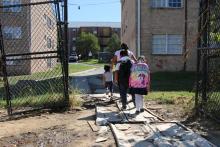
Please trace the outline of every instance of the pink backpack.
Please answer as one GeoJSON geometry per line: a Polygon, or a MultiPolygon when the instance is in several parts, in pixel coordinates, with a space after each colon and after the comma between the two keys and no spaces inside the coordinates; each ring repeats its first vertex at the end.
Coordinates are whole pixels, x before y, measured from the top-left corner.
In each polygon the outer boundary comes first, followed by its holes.
{"type": "Polygon", "coordinates": [[[131,70],[131,72],[129,80],[129,86],[133,88],[145,88],[149,86],[150,80],[150,73],[148,65],[144,63],[136,63],[138,64],[133,64],[131,70]]]}

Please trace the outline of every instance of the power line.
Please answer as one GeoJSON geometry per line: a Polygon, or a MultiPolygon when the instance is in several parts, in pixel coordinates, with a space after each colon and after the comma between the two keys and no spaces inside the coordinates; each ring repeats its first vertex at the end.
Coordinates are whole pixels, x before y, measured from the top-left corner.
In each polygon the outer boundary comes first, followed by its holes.
{"type": "Polygon", "coordinates": [[[119,3],[121,2],[117,0],[117,1],[106,2],[100,3],[94,3],[84,4],[80,4],[68,3],[68,5],[72,5],[81,6],[85,6],[94,5],[98,5],[111,4],[119,3]]]}

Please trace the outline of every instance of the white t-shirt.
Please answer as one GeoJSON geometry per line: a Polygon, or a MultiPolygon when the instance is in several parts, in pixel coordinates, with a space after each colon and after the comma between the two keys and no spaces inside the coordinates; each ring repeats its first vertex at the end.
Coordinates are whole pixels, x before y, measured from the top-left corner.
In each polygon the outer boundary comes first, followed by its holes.
{"type": "Polygon", "coordinates": [[[112,82],[113,80],[113,73],[111,72],[105,72],[104,75],[105,78],[105,82],[112,82]]]}
{"type": "MultiPolygon", "coordinates": [[[[124,50],[125,49],[121,49],[115,52],[115,56],[117,56],[117,63],[119,61],[121,57],[120,56],[120,52],[124,50]]],[[[128,55],[131,59],[133,55],[134,55],[132,51],[128,50],[127,49],[128,53],[128,55]]]]}
{"type": "MultiPolygon", "coordinates": [[[[123,57],[118,61],[124,61],[131,60],[132,65],[133,63],[133,61],[127,56],[123,57]]],[[[117,63],[115,69],[115,71],[118,71],[120,66],[120,63],[117,63]]]]}

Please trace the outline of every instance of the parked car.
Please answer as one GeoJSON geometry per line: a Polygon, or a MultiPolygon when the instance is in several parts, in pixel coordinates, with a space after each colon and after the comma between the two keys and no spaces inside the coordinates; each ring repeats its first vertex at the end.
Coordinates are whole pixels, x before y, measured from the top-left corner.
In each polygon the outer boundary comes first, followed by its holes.
{"type": "Polygon", "coordinates": [[[98,61],[104,63],[110,63],[113,56],[113,54],[109,52],[99,52],[98,57],[98,61]]]}
{"type": "Polygon", "coordinates": [[[79,58],[78,57],[76,53],[72,53],[71,55],[70,53],[69,60],[70,62],[74,62],[78,61],[79,58]]]}

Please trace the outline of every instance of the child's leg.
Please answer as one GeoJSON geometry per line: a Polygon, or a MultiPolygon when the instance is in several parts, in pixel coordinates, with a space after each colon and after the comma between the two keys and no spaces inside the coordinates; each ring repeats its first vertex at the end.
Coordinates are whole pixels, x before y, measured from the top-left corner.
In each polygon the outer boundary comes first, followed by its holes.
{"type": "Polygon", "coordinates": [[[132,93],[132,95],[131,93],[132,99],[134,106],[136,106],[135,99],[135,94],[132,93]]]}
{"type": "Polygon", "coordinates": [[[140,96],[142,95],[136,94],[135,95],[135,101],[136,107],[136,111],[140,111],[141,107],[141,97],[140,96]]]}
{"type": "Polygon", "coordinates": [[[110,92],[112,95],[113,91],[113,82],[110,82],[109,87],[110,92]]]}
{"type": "Polygon", "coordinates": [[[126,92],[127,89],[126,88],[123,84],[119,83],[119,87],[120,95],[122,103],[122,105],[125,109],[126,108],[127,100],[127,90],[126,92]]]}
{"type": "Polygon", "coordinates": [[[143,109],[144,103],[143,95],[140,95],[140,109],[143,109]]]}

